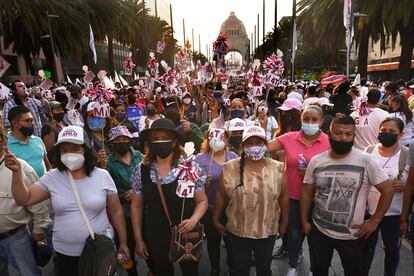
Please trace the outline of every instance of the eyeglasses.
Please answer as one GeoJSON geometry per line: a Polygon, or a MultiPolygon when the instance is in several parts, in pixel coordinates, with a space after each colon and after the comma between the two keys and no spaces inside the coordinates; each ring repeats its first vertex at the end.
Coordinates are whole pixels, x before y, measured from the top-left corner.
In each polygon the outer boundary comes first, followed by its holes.
{"type": "Polygon", "coordinates": [[[29,118],[24,120],[19,120],[25,122],[27,124],[33,124],[34,123],[34,119],[33,118],[29,118]]]}

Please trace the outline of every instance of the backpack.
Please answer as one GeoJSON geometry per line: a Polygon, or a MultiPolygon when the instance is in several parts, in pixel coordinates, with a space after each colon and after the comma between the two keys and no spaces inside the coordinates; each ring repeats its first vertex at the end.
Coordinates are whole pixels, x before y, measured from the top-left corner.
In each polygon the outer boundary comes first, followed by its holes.
{"type": "Polygon", "coordinates": [[[90,234],[86,240],[86,241],[79,260],[79,276],[115,276],[118,264],[116,249],[111,239],[107,236],[94,233],[91,225],[81,202],[76,185],[70,172],[68,170],[68,174],[77,203],[84,221],[90,234]]]}
{"type": "MultiPolygon", "coordinates": [[[[403,173],[408,159],[409,154],[409,150],[405,147],[400,145],[399,149],[401,150],[398,163],[398,164],[399,171],[397,179],[401,179],[403,173]]],[[[365,151],[366,153],[371,154],[376,146],[377,145],[370,145],[372,146],[368,146],[365,151]]]]}

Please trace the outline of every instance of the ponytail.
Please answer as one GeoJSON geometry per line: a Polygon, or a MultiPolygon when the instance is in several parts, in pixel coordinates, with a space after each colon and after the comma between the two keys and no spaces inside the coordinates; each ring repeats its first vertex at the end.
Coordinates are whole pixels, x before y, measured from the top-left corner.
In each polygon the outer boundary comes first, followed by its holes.
{"type": "Polygon", "coordinates": [[[243,179],[244,171],[245,162],[246,156],[244,152],[243,151],[241,156],[240,163],[240,184],[235,187],[237,188],[244,185],[243,179]]]}

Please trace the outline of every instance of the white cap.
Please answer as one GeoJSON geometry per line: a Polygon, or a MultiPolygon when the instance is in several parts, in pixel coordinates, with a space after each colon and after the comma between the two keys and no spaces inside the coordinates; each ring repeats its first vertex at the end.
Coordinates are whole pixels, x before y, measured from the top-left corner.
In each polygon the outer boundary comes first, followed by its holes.
{"type": "Polygon", "coordinates": [[[258,137],[264,139],[262,140],[266,140],[266,134],[265,130],[261,127],[259,126],[253,125],[244,130],[242,136],[242,142],[246,141],[248,138],[253,137],[258,137]]]}
{"type": "Polygon", "coordinates": [[[303,102],[303,97],[300,93],[296,92],[290,92],[287,96],[288,99],[293,98],[294,98],[300,101],[301,102],[303,102]]]}
{"type": "Polygon", "coordinates": [[[76,126],[68,126],[64,128],[59,132],[59,133],[56,145],[66,142],[74,144],[81,145],[87,143],[87,141],[84,141],[88,139],[82,127],[76,126]]]}
{"type": "Polygon", "coordinates": [[[319,104],[322,106],[326,105],[329,106],[334,106],[334,104],[330,103],[328,98],[324,97],[323,97],[319,99],[319,104]]]}
{"type": "Polygon", "coordinates": [[[244,120],[239,118],[235,118],[235,119],[230,120],[228,128],[229,131],[236,131],[245,130],[246,128],[246,124],[244,120]]]}

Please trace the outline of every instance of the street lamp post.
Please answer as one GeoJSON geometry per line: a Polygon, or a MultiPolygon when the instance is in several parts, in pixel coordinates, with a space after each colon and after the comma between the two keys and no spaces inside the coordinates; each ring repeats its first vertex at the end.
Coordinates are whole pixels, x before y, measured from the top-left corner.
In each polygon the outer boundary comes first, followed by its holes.
{"type": "Polygon", "coordinates": [[[354,25],[354,19],[357,17],[366,17],[369,15],[358,12],[355,12],[355,14],[352,10],[351,14],[350,23],[349,22],[350,26],[349,31],[347,35],[349,37],[347,37],[349,45],[347,48],[347,62],[346,66],[347,66],[346,70],[346,74],[349,78],[350,72],[350,63],[352,47],[352,36],[354,25]]]}
{"type": "Polygon", "coordinates": [[[47,10],[47,19],[49,32],[49,36],[51,49],[53,61],[53,68],[52,73],[53,71],[52,77],[53,81],[57,83],[59,82],[56,58],[55,52],[54,41],[52,31],[51,23],[50,18],[59,18],[59,16],[50,14],[49,13],[47,10]]]}

